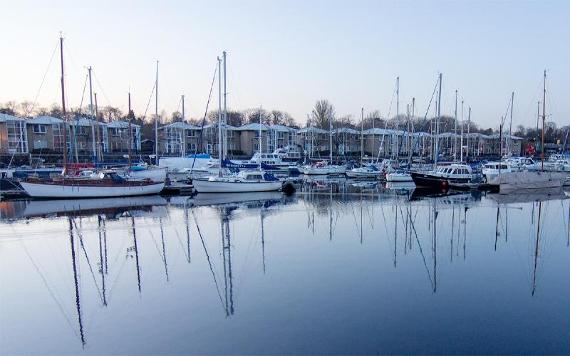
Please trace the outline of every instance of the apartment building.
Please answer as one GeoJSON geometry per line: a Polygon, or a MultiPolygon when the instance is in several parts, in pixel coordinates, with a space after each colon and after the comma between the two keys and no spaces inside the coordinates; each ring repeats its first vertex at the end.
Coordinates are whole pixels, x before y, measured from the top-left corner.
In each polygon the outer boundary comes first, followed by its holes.
{"type": "Polygon", "coordinates": [[[50,152],[59,153],[63,152],[65,144],[64,133],[64,123],[61,119],[49,116],[39,116],[26,120],[28,143],[30,152],[35,153],[48,153],[50,152]]]}
{"type": "Polygon", "coordinates": [[[21,118],[6,114],[0,114],[0,154],[24,154],[28,153],[28,141],[26,125],[26,120],[21,118]]]}

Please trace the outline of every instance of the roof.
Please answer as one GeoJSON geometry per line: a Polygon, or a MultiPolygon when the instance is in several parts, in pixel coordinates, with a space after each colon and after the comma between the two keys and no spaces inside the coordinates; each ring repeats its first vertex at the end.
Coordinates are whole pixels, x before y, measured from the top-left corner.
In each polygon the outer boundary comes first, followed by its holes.
{"type": "MultiPolygon", "coordinates": [[[[502,138],[506,139],[517,140],[523,140],[521,139],[523,138],[512,135],[506,134],[502,134],[502,138]]],[[[489,136],[487,137],[494,138],[499,138],[501,134],[497,133],[489,136]]]]}
{"type": "Polygon", "coordinates": [[[268,127],[272,130],[282,132],[286,132],[297,131],[297,129],[295,128],[290,127],[276,124],[277,125],[271,125],[268,127]]]}
{"type": "Polygon", "coordinates": [[[268,126],[264,124],[254,123],[248,123],[250,124],[243,125],[237,128],[236,129],[236,130],[243,131],[257,131],[262,130],[260,131],[265,131],[269,130],[268,126]]]}
{"type": "Polygon", "coordinates": [[[63,123],[63,120],[55,117],[47,116],[38,116],[27,120],[28,125],[29,124],[58,124],[63,123]]]}
{"type": "Polygon", "coordinates": [[[176,122],[160,127],[160,129],[169,128],[183,129],[192,130],[200,130],[201,128],[197,126],[192,125],[184,122],[176,122]]]}
{"type": "MultiPolygon", "coordinates": [[[[224,129],[231,130],[237,130],[237,127],[230,125],[226,124],[222,124],[222,126],[224,129]]],[[[217,128],[218,126],[217,122],[215,123],[214,123],[206,125],[203,126],[204,129],[215,128],[213,127],[217,128]]]]}
{"type": "Polygon", "coordinates": [[[360,134],[360,131],[351,128],[345,127],[341,127],[343,128],[338,128],[334,130],[333,129],[333,133],[341,133],[356,134],[360,134]]]}
{"type": "Polygon", "coordinates": [[[101,122],[97,122],[86,117],[78,116],[68,121],[71,126],[84,126],[101,125],[105,126],[108,124],[101,122]]]}
{"type": "Polygon", "coordinates": [[[22,121],[25,119],[14,116],[6,114],[0,113],[0,122],[13,121],[22,121]]]}
{"type": "Polygon", "coordinates": [[[400,130],[388,129],[376,128],[364,130],[364,134],[366,135],[370,135],[374,134],[375,135],[404,135],[407,133],[404,131],[400,130]]]}
{"type": "MultiPolygon", "coordinates": [[[[113,121],[109,123],[107,123],[107,127],[112,128],[128,128],[129,126],[129,122],[123,121],[113,121]]],[[[134,127],[140,127],[140,125],[135,124],[131,123],[131,126],[134,127]]]]}
{"type": "Polygon", "coordinates": [[[310,133],[312,132],[318,134],[327,134],[328,132],[327,130],[319,129],[321,128],[311,127],[306,127],[298,130],[299,133],[310,133]]]}

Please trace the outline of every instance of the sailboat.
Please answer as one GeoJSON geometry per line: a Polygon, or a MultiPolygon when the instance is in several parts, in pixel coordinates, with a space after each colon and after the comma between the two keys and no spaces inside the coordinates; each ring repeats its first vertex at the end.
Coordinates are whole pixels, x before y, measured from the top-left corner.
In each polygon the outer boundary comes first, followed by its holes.
{"type": "MultiPolygon", "coordinates": [[[[216,175],[204,178],[197,178],[193,180],[194,189],[199,193],[210,193],[259,192],[276,191],[281,189],[283,183],[271,174],[261,170],[261,160],[259,163],[259,171],[242,171],[237,174],[222,176],[222,168],[224,159],[222,141],[224,136],[222,134],[222,117],[221,104],[222,100],[221,87],[221,75],[218,76],[219,106],[218,116],[219,166],[219,171],[217,177],[216,175]]],[[[226,99],[226,51],[223,52],[224,74],[224,111],[223,118],[227,117],[226,99]]],[[[262,143],[261,126],[260,124],[259,139],[259,152],[262,153],[262,143]]],[[[218,73],[221,73],[221,60],[218,56],[218,73]]]]}
{"type": "Polygon", "coordinates": [[[374,179],[378,179],[382,173],[376,166],[372,164],[368,165],[363,165],[364,153],[364,137],[363,139],[364,127],[363,125],[364,121],[364,107],[361,110],[361,122],[360,147],[361,154],[360,161],[361,167],[357,167],[346,171],[347,177],[351,178],[374,179]]]}
{"type": "Polygon", "coordinates": [[[328,163],[323,161],[315,164],[302,166],[300,170],[302,174],[309,175],[344,175],[346,172],[346,166],[342,165],[333,165],[332,124],[332,115],[329,119],[329,155],[330,155],[328,163]]]}
{"type": "MultiPolygon", "coordinates": [[[[29,178],[19,183],[29,196],[36,198],[83,198],[106,197],[133,196],[155,194],[159,193],[164,187],[164,181],[160,182],[154,182],[149,179],[141,180],[128,180],[119,176],[115,171],[103,171],[94,173],[87,177],[66,177],[67,161],[67,149],[64,149],[63,155],[64,169],[61,176],[52,179],[48,178],[29,178]]],[[[63,37],[60,37],[61,86],[62,102],[62,112],[65,120],[66,114],[64,76],[63,45],[63,37]]],[[[63,135],[66,137],[67,133],[66,127],[64,123],[63,135]]]]}
{"type": "Polygon", "coordinates": [[[439,121],[441,117],[441,101],[442,73],[439,74],[438,84],[439,88],[438,91],[436,127],[434,151],[434,166],[432,170],[425,172],[420,171],[411,173],[412,178],[417,187],[421,187],[430,189],[445,190],[449,189],[450,185],[467,185],[472,183],[474,176],[472,172],[472,168],[468,165],[460,163],[456,163],[446,166],[442,165],[438,167],[439,145],[439,121]]]}
{"type": "Polygon", "coordinates": [[[540,170],[534,171],[523,171],[507,172],[498,175],[488,182],[493,185],[499,185],[499,193],[507,193],[519,190],[528,190],[550,188],[561,188],[566,180],[566,174],[562,172],[556,172],[546,171],[544,165],[544,136],[546,113],[546,70],[544,70],[543,81],[543,101],[541,147],[542,147],[541,160],[541,166],[540,170]]]}

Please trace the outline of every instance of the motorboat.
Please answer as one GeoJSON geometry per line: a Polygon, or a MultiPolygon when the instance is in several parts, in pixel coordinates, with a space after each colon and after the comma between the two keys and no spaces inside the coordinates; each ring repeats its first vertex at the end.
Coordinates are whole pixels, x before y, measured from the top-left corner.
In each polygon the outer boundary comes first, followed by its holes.
{"type": "Polygon", "coordinates": [[[165,182],[154,182],[149,179],[141,180],[128,180],[120,176],[114,171],[103,171],[99,172],[83,172],[82,176],[74,177],[59,176],[51,179],[35,178],[29,178],[19,183],[29,196],[35,198],[86,198],[109,197],[134,196],[157,194],[161,192],[164,187],[165,182]]]}
{"type": "Polygon", "coordinates": [[[375,165],[368,165],[366,166],[354,168],[345,172],[348,178],[353,178],[377,179],[378,179],[382,173],[375,165]]]}
{"type": "Polygon", "coordinates": [[[165,182],[166,178],[166,174],[167,170],[166,167],[150,166],[143,164],[129,166],[125,171],[121,172],[122,177],[128,180],[149,180],[153,182],[165,182]]]}
{"type": "Polygon", "coordinates": [[[470,183],[473,181],[474,177],[471,166],[464,164],[449,164],[451,165],[439,166],[433,170],[425,172],[412,172],[411,175],[414,182],[418,187],[423,187],[441,189],[448,189],[451,183],[456,184],[461,184],[470,183]]]}
{"type": "Polygon", "coordinates": [[[508,193],[519,190],[531,190],[540,189],[559,188],[563,186],[567,177],[566,173],[562,172],[538,171],[521,171],[517,172],[502,173],[487,183],[499,186],[499,193],[508,193]]]}
{"type": "Polygon", "coordinates": [[[205,178],[197,178],[193,180],[194,189],[199,193],[226,193],[249,192],[258,192],[277,191],[281,189],[283,183],[269,173],[262,171],[241,171],[238,173],[233,175],[223,176],[212,176],[205,178]]]}
{"type": "Polygon", "coordinates": [[[488,182],[490,182],[496,178],[500,174],[511,172],[513,172],[513,168],[508,163],[504,161],[498,162],[491,162],[485,163],[482,167],[482,172],[484,179],[488,182]]]}
{"type": "Polygon", "coordinates": [[[395,171],[397,172],[391,172],[386,174],[386,182],[412,182],[413,184],[413,179],[410,173],[403,172],[399,172],[395,171]]]}
{"type": "Polygon", "coordinates": [[[328,164],[325,162],[317,162],[316,164],[303,166],[300,170],[302,174],[309,175],[344,175],[346,172],[346,166],[342,165],[336,165],[328,164]]]}

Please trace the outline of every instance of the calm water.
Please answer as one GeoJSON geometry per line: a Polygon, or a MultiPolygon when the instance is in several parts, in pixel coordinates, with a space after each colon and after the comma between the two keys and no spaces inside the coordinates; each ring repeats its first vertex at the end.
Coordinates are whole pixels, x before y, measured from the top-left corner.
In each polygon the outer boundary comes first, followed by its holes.
{"type": "Polygon", "coordinates": [[[570,202],[564,194],[503,197],[465,194],[437,198],[344,183],[330,185],[314,182],[303,192],[287,198],[275,193],[218,197],[199,195],[194,199],[152,197],[107,200],[0,203],[0,353],[154,354],[161,353],[248,353],[570,353],[570,202]]]}

